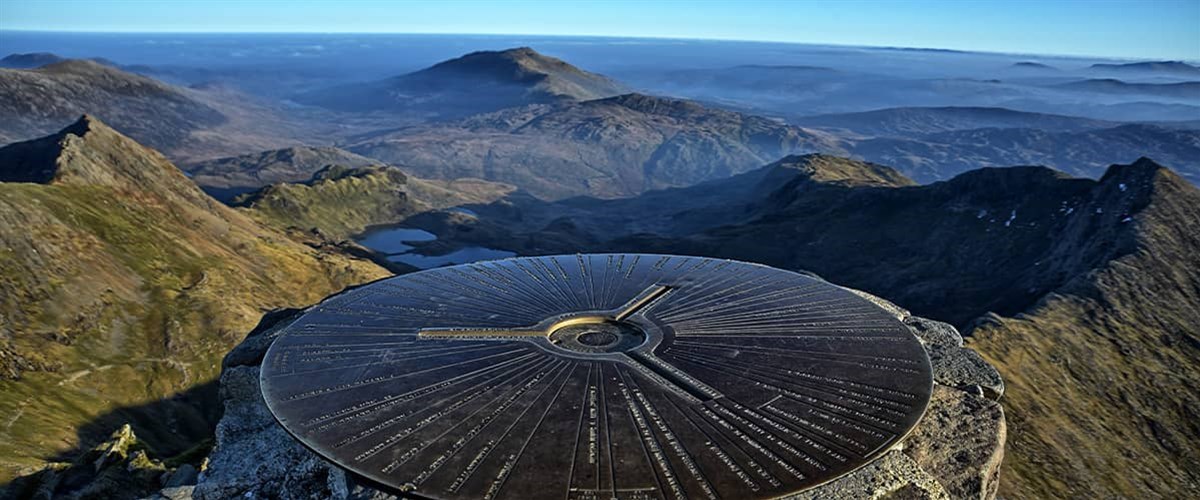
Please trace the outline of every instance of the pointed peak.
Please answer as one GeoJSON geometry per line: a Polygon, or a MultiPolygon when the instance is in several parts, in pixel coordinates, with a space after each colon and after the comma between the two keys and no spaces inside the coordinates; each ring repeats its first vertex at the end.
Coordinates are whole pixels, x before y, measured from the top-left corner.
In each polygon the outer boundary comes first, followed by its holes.
{"type": "Polygon", "coordinates": [[[61,136],[70,134],[82,137],[89,132],[99,130],[110,130],[112,129],[91,114],[84,114],[74,122],[61,130],[57,135],[61,136]]]}
{"type": "Polygon", "coordinates": [[[1155,161],[1147,157],[1141,157],[1130,164],[1125,165],[1119,164],[1111,164],[1099,181],[1102,183],[1108,183],[1114,180],[1126,181],[1140,179],[1151,179],[1157,176],[1160,172],[1168,170],[1168,169],[1155,161]]]}

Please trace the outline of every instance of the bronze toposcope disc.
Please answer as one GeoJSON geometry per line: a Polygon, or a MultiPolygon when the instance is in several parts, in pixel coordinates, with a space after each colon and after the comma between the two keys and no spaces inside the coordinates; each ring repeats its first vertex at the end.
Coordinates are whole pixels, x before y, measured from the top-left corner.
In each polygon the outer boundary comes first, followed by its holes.
{"type": "Polygon", "coordinates": [[[599,254],[519,258],[441,268],[390,278],[329,298],[284,329],[267,353],[261,373],[262,390],[271,411],[286,430],[325,459],[381,485],[419,497],[535,499],[758,498],[786,495],[821,484],[870,462],[904,436],[922,416],[932,391],[931,365],[923,346],[902,323],[874,304],[846,290],[808,276],[759,265],[718,259],[642,254],[599,254]]]}

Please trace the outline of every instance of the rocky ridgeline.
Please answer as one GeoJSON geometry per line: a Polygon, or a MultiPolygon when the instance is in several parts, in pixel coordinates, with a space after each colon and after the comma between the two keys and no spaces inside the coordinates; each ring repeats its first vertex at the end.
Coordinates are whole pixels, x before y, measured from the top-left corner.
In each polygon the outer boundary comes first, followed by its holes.
{"type": "MultiPolygon", "coordinates": [[[[933,364],[936,384],[926,414],[911,434],[893,449],[865,467],[825,485],[793,497],[799,499],[922,498],[934,499],[963,498],[991,499],[995,497],[1006,435],[1005,416],[997,400],[1005,388],[996,370],[963,345],[963,339],[952,325],[917,317],[881,299],[866,296],[904,321],[927,347],[933,364]]],[[[388,494],[362,483],[304,448],[277,424],[263,401],[259,384],[260,365],[268,347],[283,328],[301,314],[301,310],[286,310],[270,315],[224,359],[220,393],[225,412],[216,429],[215,446],[194,483],[161,488],[152,498],[274,498],[295,499],[318,498],[393,498],[388,494]]]]}

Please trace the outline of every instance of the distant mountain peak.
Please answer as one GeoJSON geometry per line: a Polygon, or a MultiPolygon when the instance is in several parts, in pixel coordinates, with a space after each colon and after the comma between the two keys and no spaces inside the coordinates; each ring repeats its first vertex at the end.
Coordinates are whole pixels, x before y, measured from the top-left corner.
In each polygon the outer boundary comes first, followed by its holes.
{"type": "Polygon", "coordinates": [[[1182,61],[1145,61],[1141,62],[1112,64],[1114,63],[1099,63],[1091,65],[1090,69],[1094,70],[1128,72],[1163,73],[1194,76],[1200,74],[1200,66],[1193,65],[1182,61]]]}
{"type": "Polygon", "coordinates": [[[1034,61],[1021,61],[1013,64],[1012,63],[1012,67],[1017,68],[1031,69],[1044,70],[1059,70],[1056,67],[1042,63],[1034,61]]]}
{"type": "Polygon", "coordinates": [[[419,81],[434,80],[433,83],[444,84],[441,79],[467,76],[473,78],[487,78],[497,83],[532,86],[530,90],[577,100],[586,100],[610,96],[625,90],[623,86],[603,76],[585,71],[562,60],[542,54],[529,47],[519,47],[498,51],[476,51],[454,59],[444,61],[424,70],[398,77],[397,81],[419,81]]]}
{"type": "Polygon", "coordinates": [[[626,93],[629,89],[608,77],[583,70],[559,59],[541,54],[528,46],[498,51],[478,51],[438,63],[425,69],[375,82],[348,85],[306,93],[296,97],[298,101],[335,109],[361,111],[385,109],[423,111],[437,116],[460,117],[524,105],[593,100],[626,93]]]}
{"type": "Polygon", "coordinates": [[[25,69],[38,67],[64,60],[62,57],[52,53],[44,52],[38,52],[34,53],[14,53],[7,56],[0,60],[0,67],[19,69],[25,69]]]}

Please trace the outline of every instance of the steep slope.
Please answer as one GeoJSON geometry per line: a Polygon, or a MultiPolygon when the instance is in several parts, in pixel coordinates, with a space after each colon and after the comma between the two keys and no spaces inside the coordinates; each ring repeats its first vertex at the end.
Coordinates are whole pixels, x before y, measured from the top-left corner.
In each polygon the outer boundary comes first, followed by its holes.
{"type": "Polygon", "coordinates": [[[310,92],[296,97],[299,102],[345,111],[416,111],[443,117],[463,116],[520,105],[603,98],[627,92],[627,88],[604,76],[584,71],[561,60],[543,55],[526,46],[502,51],[483,51],[471,53],[416,72],[379,81],[342,86],[310,92]]]}
{"type": "Polygon", "coordinates": [[[198,99],[187,90],[87,60],[65,60],[30,70],[0,69],[0,139],[19,140],[42,136],[54,131],[82,114],[100,116],[119,130],[153,147],[165,149],[178,146],[192,131],[221,124],[227,119],[224,115],[198,99]]]}
{"type": "Polygon", "coordinates": [[[0,416],[0,481],[78,446],[86,447],[128,421],[163,457],[180,452],[209,435],[212,415],[208,392],[173,398],[216,377],[221,356],[267,309],[308,304],[345,286],[386,276],[384,269],[315,244],[305,245],[209,198],[160,154],[142,146],[87,115],[56,135],[0,148],[0,286],[0,416]]]}
{"type": "Polygon", "coordinates": [[[853,113],[819,115],[794,119],[793,123],[804,126],[815,127],[842,128],[865,136],[882,136],[909,137],[948,131],[987,128],[1033,128],[1056,132],[1079,131],[1114,127],[1118,123],[1070,116],[1028,112],[992,107],[903,107],[853,113]]]}
{"type": "Polygon", "coordinates": [[[183,166],[191,177],[203,190],[219,199],[227,201],[238,195],[259,189],[271,184],[303,182],[311,178],[316,172],[329,165],[340,165],[348,167],[364,167],[374,165],[380,162],[338,148],[298,146],[205,161],[183,166]]]}
{"type": "Polygon", "coordinates": [[[919,182],[930,182],[949,178],[968,170],[985,167],[1028,164],[1047,165],[1075,175],[1099,178],[1113,161],[1133,161],[1142,156],[1152,157],[1172,166],[1181,175],[1193,183],[1200,184],[1200,130],[1167,128],[1153,125],[1131,124],[1108,128],[1075,132],[1054,132],[1025,128],[1004,129],[988,128],[937,133],[910,139],[896,138],[879,138],[856,141],[848,147],[854,156],[893,166],[919,182]]]}
{"type": "MultiPolygon", "coordinates": [[[[1090,270],[1076,275],[1019,316],[982,323],[971,332],[970,344],[1003,372],[1007,388],[1005,403],[1016,430],[1009,444],[1000,494],[1012,498],[1082,497],[1183,498],[1200,496],[1200,474],[1193,465],[1200,463],[1200,412],[1200,330],[1200,234],[1200,191],[1170,171],[1146,160],[1110,169],[1095,196],[1120,209],[1103,214],[1113,225],[1125,217],[1132,218],[1111,241],[1117,256],[1090,270]]],[[[1088,235],[1085,228],[1072,227],[1065,230],[1060,255],[1068,256],[1079,251],[1069,242],[1088,235]]]]}
{"type": "Polygon", "coordinates": [[[653,189],[687,185],[744,172],[791,153],[838,150],[836,139],[764,118],[705,107],[693,102],[634,94],[610,98],[569,104],[520,107],[440,125],[413,127],[354,139],[344,147],[356,153],[401,166],[417,176],[446,179],[471,177],[511,183],[538,196],[549,199],[584,194],[606,197],[627,196],[653,189]]]}

